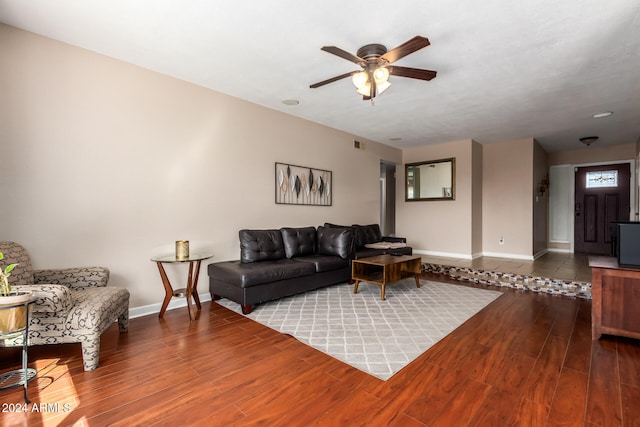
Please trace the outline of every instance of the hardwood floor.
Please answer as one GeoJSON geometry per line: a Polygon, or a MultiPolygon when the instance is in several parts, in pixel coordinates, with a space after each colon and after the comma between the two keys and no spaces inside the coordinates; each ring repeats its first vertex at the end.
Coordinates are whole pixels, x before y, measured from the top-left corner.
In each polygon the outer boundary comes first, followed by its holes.
{"type": "MultiPolygon", "coordinates": [[[[327,425],[364,426],[581,426],[631,426],[640,424],[640,341],[606,336],[597,342],[590,339],[590,301],[503,289],[503,295],[389,380],[383,381],[357,370],[310,347],[212,303],[205,303],[199,320],[189,323],[185,308],[169,311],[161,321],[156,315],[131,320],[129,333],[120,335],[115,324],[102,336],[101,367],[92,372],[83,372],[79,345],[31,347],[29,364],[39,370],[38,378],[30,383],[28,413],[0,413],[1,425],[84,425],[95,426],[168,425],[237,426],[248,425],[291,426],[327,425]]],[[[1,349],[0,370],[17,369],[21,354],[15,349],[1,349]]],[[[23,404],[21,388],[0,392],[2,410],[17,409],[10,404],[23,404]]],[[[453,282],[442,276],[423,276],[434,281],[453,282]]]]}
{"type": "Polygon", "coordinates": [[[480,257],[469,260],[465,259],[441,257],[422,255],[423,262],[439,265],[451,266],[524,275],[539,276],[548,278],[565,280],[591,282],[591,270],[588,264],[588,254],[549,252],[534,260],[529,260],[489,257],[480,257]]]}

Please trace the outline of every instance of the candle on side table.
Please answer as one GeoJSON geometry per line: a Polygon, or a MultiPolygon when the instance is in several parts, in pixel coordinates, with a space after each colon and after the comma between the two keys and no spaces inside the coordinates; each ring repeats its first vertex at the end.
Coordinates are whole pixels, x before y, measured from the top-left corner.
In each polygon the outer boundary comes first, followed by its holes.
{"type": "Polygon", "coordinates": [[[179,240],[177,241],[176,242],[176,250],[175,248],[176,255],[176,259],[181,260],[187,260],[189,257],[189,241],[187,240],[179,240]]]}

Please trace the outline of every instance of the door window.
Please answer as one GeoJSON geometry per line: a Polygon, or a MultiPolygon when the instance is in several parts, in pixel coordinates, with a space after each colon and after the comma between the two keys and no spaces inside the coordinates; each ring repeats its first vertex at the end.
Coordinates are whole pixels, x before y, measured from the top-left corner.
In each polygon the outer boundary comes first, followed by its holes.
{"type": "Polygon", "coordinates": [[[592,171],[586,173],[586,188],[595,188],[614,187],[618,186],[618,170],[611,170],[609,171],[592,171]]]}

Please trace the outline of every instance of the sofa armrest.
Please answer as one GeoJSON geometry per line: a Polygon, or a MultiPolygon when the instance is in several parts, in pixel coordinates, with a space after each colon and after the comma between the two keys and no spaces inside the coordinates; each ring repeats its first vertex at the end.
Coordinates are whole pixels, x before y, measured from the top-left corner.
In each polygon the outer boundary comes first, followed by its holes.
{"type": "Polygon", "coordinates": [[[68,286],[56,284],[42,284],[38,285],[16,286],[15,285],[14,290],[32,292],[35,302],[32,307],[33,312],[55,313],[66,312],[73,306],[73,300],[70,289],[68,286]]]}
{"type": "Polygon", "coordinates": [[[102,267],[84,267],[82,268],[48,269],[42,270],[34,270],[34,281],[36,285],[41,284],[58,284],[67,286],[73,289],[83,289],[93,287],[99,287],[106,286],[109,278],[109,269],[102,267]]]}
{"type": "Polygon", "coordinates": [[[388,242],[401,243],[406,243],[406,238],[402,237],[388,236],[383,236],[382,239],[382,241],[388,242]]]}

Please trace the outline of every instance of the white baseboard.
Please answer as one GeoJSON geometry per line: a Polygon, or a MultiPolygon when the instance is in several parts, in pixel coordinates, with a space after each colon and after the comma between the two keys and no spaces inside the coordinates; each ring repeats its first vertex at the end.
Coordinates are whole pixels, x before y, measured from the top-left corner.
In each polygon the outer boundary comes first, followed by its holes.
{"type": "MultiPolygon", "coordinates": [[[[134,318],[159,313],[162,306],[163,305],[160,303],[143,306],[130,308],[129,313],[129,318],[134,318]]],[[[186,307],[187,303],[185,298],[173,298],[169,303],[167,310],[172,310],[177,308],[186,307]]],[[[211,301],[211,297],[210,293],[199,293],[199,298],[201,302],[211,301]]]]}
{"type": "MultiPolygon", "coordinates": [[[[528,261],[532,261],[535,259],[532,255],[512,254],[507,254],[500,252],[485,252],[478,254],[468,255],[470,254],[462,254],[446,252],[422,251],[424,250],[414,249],[413,253],[418,255],[439,256],[439,257],[452,258],[468,260],[479,258],[485,256],[496,258],[503,258],[520,259],[528,261]]],[[[541,256],[544,254],[540,253],[540,255],[535,256],[541,256]]]]}
{"type": "Polygon", "coordinates": [[[432,251],[418,250],[414,249],[413,252],[414,254],[421,255],[433,256],[453,258],[470,260],[474,258],[468,254],[452,253],[432,251]]]}
{"type": "Polygon", "coordinates": [[[516,259],[532,261],[534,260],[534,256],[530,255],[515,254],[501,253],[488,252],[484,252],[482,256],[489,257],[503,258],[516,259]]]}
{"type": "Polygon", "coordinates": [[[434,251],[418,250],[414,249],[412,253],[419,255],[453,258],[466,260],[470,260],[485,256],[488,257],[515,259],[533,261],[550,252],[563,253],[573,253],[573,251],[569,249],[548,248],[538,252],[534,255],[511,254],[505,253],[485,252],[471,255],[465,254],[441,252],[434,251]]]}
{"type": "Polygon", "coordinates": [[[548,248],[547,250],[548,252],[563,253],[572,253],[574,252],[570,249],[554,248],[548,248]]]}
{"type": "Polygon", "coordinates": [[[545,249],[538,252],[539,253],[534,254],[534,260],[539,258],[548,253],[548,249],[545,249]]]}
{"type": "MultiPolygon", "coordinates": [[[[487,257],[506,258],[528,260],[533,261],[535,256],[528,255],[516,254],[500,253],[488,252],[478,253],[471,255],[467,254],[453,253],[419,250],[414,249],[413,252],[414,254],[430,256],[444,257],[468,260],[479,258],[484,256],[487,257]]],[[[543,255],[541,253],[535,257],[543,255]]]]}

